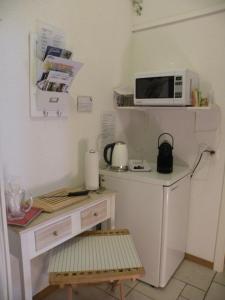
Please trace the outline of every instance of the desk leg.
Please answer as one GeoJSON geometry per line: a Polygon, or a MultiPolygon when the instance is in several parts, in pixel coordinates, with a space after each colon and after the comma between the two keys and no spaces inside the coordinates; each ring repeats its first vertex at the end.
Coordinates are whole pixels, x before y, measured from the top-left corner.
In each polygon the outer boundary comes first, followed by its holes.
{"type": "Polygon", "coordinates": [[[111,196],[110,200],[108,204],[108,209],[110,213],[109,217],[110,218],[105,221],[106,222],[101,223],[101,229],[104,230],[114,229],[115,227],[115,196],[111,196]]]}
{"type": "Polygon", "coordinates": [[[27,249],[29,246],[28,241],[23,240],[23,236],[21,236],[21,251],[19,259],[20,273],[21,282],[22,292],[22,299],[25,300],[32,300],[32,285],[31,266],[31,261],[29,257],[29,253],[28,253],[27,249]]]}
{"type": "MultiPolygon", "coordinates": [[[[13,256],[17,258],[19,263],[20,286],[21,290],[20,300],[32,300],[32,289],[31,268],[31,262],[30,258],[29,253],[30,240],[23,235],[20,235],[9,228],[8,235],[9,233],[9,238],[10,252],[13,256]]],[[[11,266],[12,272],[14,272],[13,265],[11,266]]],[[[18,292],[15,292],[18,297],[20,297],[19,296],[18,292]]]]}

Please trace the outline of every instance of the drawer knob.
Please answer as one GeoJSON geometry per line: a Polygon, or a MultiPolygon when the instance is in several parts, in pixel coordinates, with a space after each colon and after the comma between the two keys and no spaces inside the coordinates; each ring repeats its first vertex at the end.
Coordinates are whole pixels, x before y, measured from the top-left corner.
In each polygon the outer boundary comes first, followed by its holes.
{"type": "Polygon", "coordinates": [[[98,215],[98,213],[96,212],[93,214],[96,218],[98,215]]]}
{"type": "Polygon", "coordinates": [[[58,236],[58,232],[56,231],[54,231],[53,234],[54,236],[58,236]]]}

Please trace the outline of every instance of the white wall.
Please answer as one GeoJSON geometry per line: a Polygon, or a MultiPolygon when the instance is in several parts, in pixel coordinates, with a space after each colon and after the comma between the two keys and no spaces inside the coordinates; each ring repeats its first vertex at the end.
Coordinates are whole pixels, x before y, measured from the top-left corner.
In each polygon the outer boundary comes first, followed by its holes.
{"type": "MultiPolygon", "coordinates": [[[[206,155],[192,180],[190,211],[190,219],[187,252],[210,261],[214,261],[214,254],[222,185],[224,162],[224,114],[225,110],[224,95],[225,62],[224,58],[225,48],[225,12],[220,13],[143,31],[133,33],[133,70],[131,75],[136,72],[182,68],[189,67],[200,74],[200,87],[204,94],[220,106],[219,112],[214,114],[218,120],[222,114],[221,128],[208,132],[196,132],[195,124],[196,116],[194,112],[166,111],[157,111],[145,114],[144,118],[139,117],[142,121],[134,126],[128,122],[126,126],[127,130],[126,134],[133,152],[137,151],[137,143],[131,137],[130,127],[137,132],[142,132],[145,136],[138,137],[137,142],[141,139],[146,141],[146,147],[141,150],[143,157],[156,160],[157,150],[157,136],[164,131],[170,131],[175,136],[175,146],[174,151],[175,163],[181,163],[185,162],[192,167],[197,156],[199,149],[203,148],[202,144],[206,144],[216,150],[216,154],[213,158],[206,155]]],[[[157,20],[163,20],[167,15],[167,10],[165,5],[158,1],[144,1],[144,12],[142,18],[135,17],[135,24],[146,22],[148,15],[148,21],[152,20],[156,13],[157,20]]],[[[203,1],[198,1],[203,6],[197,7],[189,1],[183,1],[186,7],[183,11],[190,11],[194,9],[204,8],[203,1]]],[[[207,125],[210,115],[206,115],[203,125],[207,125]]],[[[176,7],[177,1],[170,1],[171,7],[176,7]]],[[[133,119],[135,113],[130,114],[133,119]]],[[[204,4],[209,5],[210,1],[204,4]]]]}
{"type": "Polygon", "coordinates": [[[127,53],[130,41],[131,15],[130,1],[79,0],[35,1],[24,0],[20,1],[2,0],[0,6],[1,59],[3,65],[1,69],[1,119],[3,148],[6,174],[20,175],[25,185],[38,192],[51,189],[61,185],[70,184],[77,186],[83,184],[83,163],[84,153],[89,144],[95,145],[96,139],[100,132],[100,116],[103,111],[112,109],[112,89],[122,81],[125,75],[127,53]],[[71,49],[74,53],[74,58],[82,61],[84,65],[74,83],[71,92],[74,99],[73,107],[67,120],[31,120],[29,116],[29,63],[28,40],[29,31],[36,32],[36,20],[51,24],[65,31],[67,48],[71,49]],[[93,113],[76,113],[76,95],[91,95],[94,100],[93,113]]]}
{"type": "Polygon", "coordinates": [[[151,22],[151,23],[165,20],[172,17],[183,16],[194,12],[203,10],[215,7],[224,3],[224,0],[181,0],[183,1],[177,0],[168,1],[160,0],[157,1],[153,0],[143,0],[143,12],[141,16],[134,15],[133,24],[136,25],[143,24],[151,22]]]}
{"type": "MultiPolygon", "coordinates": [[[[126,78],[128,54],[130,44],[132,11],[130,1],[110,0],[47,0],[43,1],[39,0],[34,1],[26,0],[17,1],[9,0],[1,0],[0,5],[0,31],[1,43],[0,48],[1,68],[0,123],[4,165],[6,177],[13,175],[20,176],[23,184],[35,193],[42,193],[59,187],[68,185],[79,186],[83,184],[83,168],[84,154],[88,146],[95,146],[96,140],[100,133],[100,118],[102,112],[113,110],[112,92],[114,87],[119,85],[126,78]],[[73,85],[71,91],[74,101],[67,120],[31,120],[29,114],[29,57],[28,36],[30,32],[36,32],[36,20],[48,23],[63,30],[66,35],[67,48],[73,50],[74,58],[80,60],[84,64],[73,85]],[[76,95],[88,95],[94,97],[93,113],[77,113],[76,108],[76,95]]],[[[36,270],[42,271],[42,263],[34,261],[34,289],[38,291],[40,286],[36,270]]],[[[46,285],[47,281],[42,283],[42,288],[46,285]]],[[[14,287],[20,285],[14,281],[14,287]]]]}

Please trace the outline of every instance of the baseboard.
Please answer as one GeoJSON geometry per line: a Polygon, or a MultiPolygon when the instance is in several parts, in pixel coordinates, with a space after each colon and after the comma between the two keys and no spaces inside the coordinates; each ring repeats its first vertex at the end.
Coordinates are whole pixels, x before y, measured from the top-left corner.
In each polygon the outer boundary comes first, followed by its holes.
{"type": "Polygon", "coordinates": [[[38,293],[34,296],[33,295],[33,300],[42,300],[54,292],[60,287],[52,285],[50,286],[49,286],[44,289],[38,293]]]}
{"type": "Polygon", "coordinates": [[[198,257],[187,253],[185,253],[185,259],[189,260],[190,261],[194,262],[200,265],[204,266],[208,268],[213,269],[214,265],[214,263],[210,261],[208,261],[204,259],[198,257]]]}

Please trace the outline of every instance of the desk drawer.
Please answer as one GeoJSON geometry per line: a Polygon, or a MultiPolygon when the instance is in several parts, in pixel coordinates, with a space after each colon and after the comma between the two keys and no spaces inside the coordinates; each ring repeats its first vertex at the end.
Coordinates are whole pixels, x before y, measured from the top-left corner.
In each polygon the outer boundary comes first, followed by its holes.
{"type": "Polygon", "coordinates": [[[39,230],[35,231],[35,244],[36,250],[40,250],[52,244],[68,235],[72,233],[72,224],[71,217],[68,217],[60,221],[45,227],[39,230]]]}
{"type": "Polygon", "coordinates": [[[82,211],[81,214],[81,229],[83,229],[87,227],[89,227],[98,223],[104,220],[107,216],[107,202],[106,200],[93,206],[82,211]]]}

